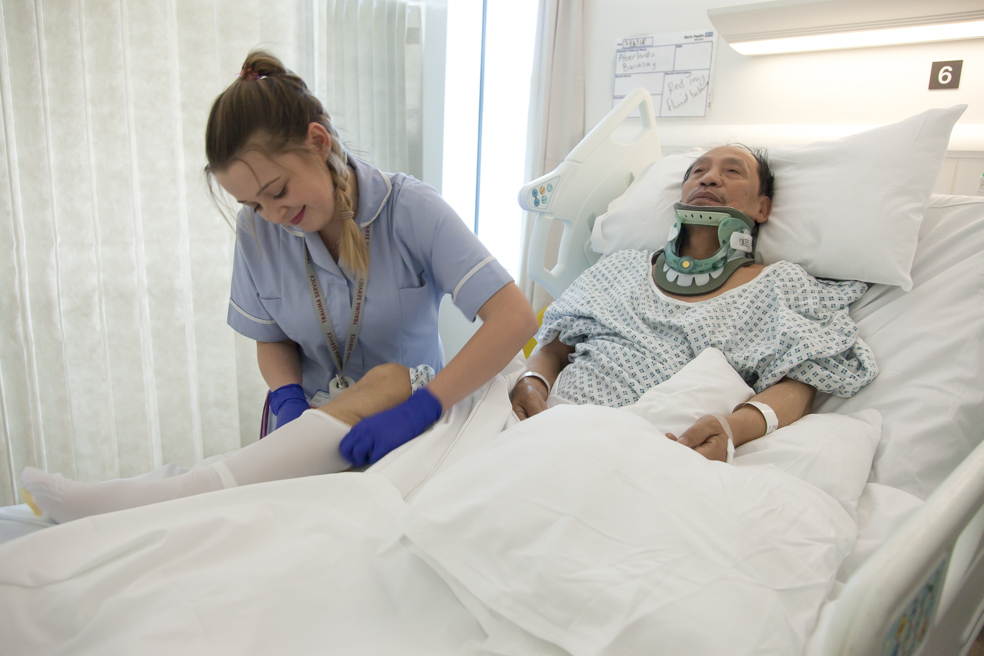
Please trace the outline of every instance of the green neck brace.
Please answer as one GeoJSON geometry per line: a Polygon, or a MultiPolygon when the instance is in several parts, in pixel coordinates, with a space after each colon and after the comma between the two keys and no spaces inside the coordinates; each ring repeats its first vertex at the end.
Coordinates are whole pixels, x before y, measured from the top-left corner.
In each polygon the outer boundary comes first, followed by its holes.
{"type": "Polygon", "coordinates": [[[740,211],[729,207],[702,207],[675,203],[677,220],[670,232],[665,249],[658,253],[654,263],[654,280],[663,290],[680,295],[696,295],[708,293],[721,287],[734,271],[741,267],[754,262],[754,238],[752,233],[756,223],[740,211]],[[710,258],[696,259],[678,254],[678,240],[682,233],[682,225],[695,225],[717,227],[719,248],[710,258]]]}

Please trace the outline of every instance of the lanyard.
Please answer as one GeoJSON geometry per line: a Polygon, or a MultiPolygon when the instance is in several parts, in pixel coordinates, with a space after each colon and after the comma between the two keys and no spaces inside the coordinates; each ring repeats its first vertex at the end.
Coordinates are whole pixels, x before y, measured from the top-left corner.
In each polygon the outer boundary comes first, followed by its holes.
{"type": "MultiPolygon", "coordinates": [[[[309,250],[305,241],[306,270],[309,289],[318,322],[337,372],[335,383],[338,388],[345,389],[349,383],[342,372],[353,351],[360,332],[368,274],[359,274],[356,280],[349,325],[343,351],[339,346],[334,327],[327,309],[325,299],[315,271],[309,250]]],[[[368,248],[371,244],[372,223],[363,232],[368,248]]]]}

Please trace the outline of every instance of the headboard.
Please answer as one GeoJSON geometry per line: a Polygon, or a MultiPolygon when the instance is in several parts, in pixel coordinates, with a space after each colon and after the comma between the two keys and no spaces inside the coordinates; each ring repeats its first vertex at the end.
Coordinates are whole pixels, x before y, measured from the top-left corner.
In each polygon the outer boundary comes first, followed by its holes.
{"type": "Polygon", "coordinates": [[[607,211],[609,202],[623,193],[628,187],[661,153],[651,96],[645,89],[636,89],[625,97],[572,151],[556,169],[522,187],[519,193],[520,206],[534,215],[527,274],[556,298],[587,268],[601,257],[590,249],[590,238],[595,218],[607,211]],[[562,225],[558,262],[549,271],[544,264],[551,230],[555,220],[562,225]],[[630,132],[634,125],[619,126],[639,117],[639,126],[634,135],[630,132]]]}

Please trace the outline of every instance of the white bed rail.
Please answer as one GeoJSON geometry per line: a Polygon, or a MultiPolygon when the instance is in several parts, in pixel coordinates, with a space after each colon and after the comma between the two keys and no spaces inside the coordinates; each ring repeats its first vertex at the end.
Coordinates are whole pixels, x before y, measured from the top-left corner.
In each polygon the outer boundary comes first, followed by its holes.
{"type": "Polygon", "coordinates": [[[609,202],[622,194],[647,166],[660,157],[660,149],[651,97],[646,89],[636,89],[627,95],[571,152],[555,170],[525,185],[519,192],[519,205],[534,214],[527,274],[556,298],[587,268],[599,259],[599,255],[590,250],[590,234],[596,217],[606,212],[609,202]],[[563,226],[559,251],[559,261],[549,271],[544,264],[552,225],[558,220],[563,226]],[[631,124],[623,130],[615,129],[630,120],[639,122],[639,130],[625,141],[617,136],[631,131],[631,124]],[[589,217],[587,222],[576,220],[584,215],[589,217]],[[581,244],[583,249],[571,248],[581,244]]]}
{"type": "Polygon", "coordinates": [[[848,581],[818,639],[818,646],[823,656],[876,656],[882,654],[905,656],[963,656],[969,651],[984,622],[984,446],[982,442],[926,501],[923,505],[848,581]]]}

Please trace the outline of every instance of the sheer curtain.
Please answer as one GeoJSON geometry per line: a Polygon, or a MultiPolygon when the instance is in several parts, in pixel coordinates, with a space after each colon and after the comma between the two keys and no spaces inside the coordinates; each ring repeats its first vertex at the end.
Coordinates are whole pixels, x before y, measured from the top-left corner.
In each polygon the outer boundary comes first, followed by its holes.
{"type": "MultiPolygon", "coordinates": [[[[530,102],[527,145],[526,180],[533,180],[555,169],[585,134],[584,116],[585,98],[583,44],[583,0],[540,0],[530,102]]],[[[519,283],[536,311],[544,307],[551,301],[549,294],[530,279],[527,272],[528,251],[532,224],[528,213],[525,218],[519,283]]],[[[559,243],[559,230],[551,243],[555,248],[559,243]]],[[[550,264],[549,255],[545,261],[550,264]]]]}
{"type": "Polygon", "coordinates": [[[419,12],[390,0],[33,0],[0,0],[0,446],[0,505],[16,502],[19,470],[30,464],[83,480],[135,475],[169,462],[190,465],[204,457],[233,449],[256,438],[265,387],[256,368],[254,343],[236,337],[225,321],[235,235],[209,199],[204,180],[204,127],[211,101],[233,78],[250,48],[267,47],[310,82],[330,109],[345,104],[342,126],[382,166],[412,170],[420,134],[399,133],[393,124],[413,127],[418,118],[372,114],[372,131],[358,112],[367,104],[393,109],[391,97],[376,96],[378,75],[385,70],[385,88],[419,95],[419,85],[392,82],[419,53],[419,12]],[[338,80],[359,78],[358,100],[336,100],[338,80]],[[338,17],[359,27],[345,33],[343,76],[338,74],[338,17]],[[399,64],[388,52],[400,51],[407,32],[415,39],[399,64]],[[392,14],[394,21],[380,37],[376,17],[392,14]],[[377,55],[379,38],[385,41],[386,56],[377,55]]]}

